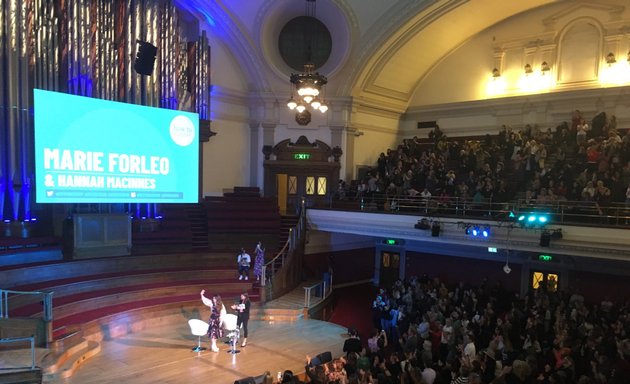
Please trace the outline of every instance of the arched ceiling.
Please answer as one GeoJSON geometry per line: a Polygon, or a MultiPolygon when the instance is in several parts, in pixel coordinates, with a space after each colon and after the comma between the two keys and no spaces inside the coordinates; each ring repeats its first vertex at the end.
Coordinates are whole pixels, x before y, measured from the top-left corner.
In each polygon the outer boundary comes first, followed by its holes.
{"type": "Polygon", "coordinates": [[[365,62],[352,78],[352,87],[351,94],[363,105],[379,106],[402,113],[407,109],[408,102],[419,83],[431,70],[436,65],[453,50],[481,31],[520,13],[554,2],[559,0],[539,0],[517,1],[493,0],[452,0],[450,1],[436,1],[431,5],[392,32],[388,38],[379,46],[373,48],[365,62]]]}
{"type": "MultiPolygon", "coordinates": [[[[333,76],[329,77],[329,90],[336,96],[352,96],[359,106],[372,107],[398,113],[406,111],[409,101],[422,79],[451,52],[483,30],[518,14],[549,4],[559,2],[575,2],[580,0],[537,0],[517,1],[495,0],[392,0],[390,9],[374,18],[370,28],[354,34],[350,42],[349,55],[345,56],[333,76]]],[[[239,9],[243,4],[222,0],[174,0],[197,16],[204,28],[224,38],[234,55],[239,58],[244,71],[250,79],[251,91],[270,91],[269,76],[263,75],[264,69],[279,79],[277,67],[268,53],[269,42],[261,41],[264,36],[258,23],[265,23],[265,18],[278,21],[278,12],[287,10],[288,0],[252,0],[247,2],[247,10],[239,9]]],[[[321,0],[325,3],[317,11],[336,6],[351,26],[342,28],[346,31],[357,31],[357,18],[365,14],[370,2],[365,0],[321,0]]],[[[325,19],[327,15],[318,15],[325,19]]]]}

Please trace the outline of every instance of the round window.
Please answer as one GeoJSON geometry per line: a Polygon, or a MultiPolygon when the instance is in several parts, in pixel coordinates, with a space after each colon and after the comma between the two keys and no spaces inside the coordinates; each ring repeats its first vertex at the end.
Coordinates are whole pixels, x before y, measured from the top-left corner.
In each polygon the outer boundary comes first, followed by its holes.
{"type": "Polygon", "coordinates": [[[315,17],[307,16],[300,16],[289,21],[281,30],[278,44],[281,57],[288,66],[297,71],[302,71],[305,63],[312,63],[316,69],[322,66],[326,63],[330,56],[332,48],[332,41],[330,33],[327,27],[315,17]]]}

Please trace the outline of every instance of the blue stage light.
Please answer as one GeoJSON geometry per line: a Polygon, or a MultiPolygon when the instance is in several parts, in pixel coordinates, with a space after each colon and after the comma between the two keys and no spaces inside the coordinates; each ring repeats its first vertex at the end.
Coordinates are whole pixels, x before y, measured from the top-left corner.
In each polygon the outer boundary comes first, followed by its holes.
{"type": "Polygon", "coordinates": [[[483,229],[482,234],[483,237],[486,238],[488,237],[490,233],[490,229],[486,227],[486,228],[483,229]]]}

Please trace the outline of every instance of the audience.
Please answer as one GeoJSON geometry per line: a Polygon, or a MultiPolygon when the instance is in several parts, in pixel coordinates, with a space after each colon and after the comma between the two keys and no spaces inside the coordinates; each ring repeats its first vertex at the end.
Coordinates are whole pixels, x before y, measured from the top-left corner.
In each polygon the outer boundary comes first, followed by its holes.
{"type": "MultiPolygon", "coordinates": [[[[510,384],[514,383],[545,384],[630,384],[630,309],[627,302],[614,304],[608,299],[589,305],[579,293],[556,291],[556,287],[542,287],[522,297],[486,280],[477,286],[462,283],[450,287],[436,279],[425,276],[396,282],[390,289],[381,289],[372,304],[373,332],[363,345],[354,329],[349,332],[350,337],[344,344],[345,357],[312,367],[307,363],[306,374],[311,383],[364,384],[368,383],[435,384],[510,384]]],[[[380,154],[376,167],[355,183],[357,193],[351,194],[344,182],[339,184],[339,195],[366,199],[368,205],[372,199],[380,198],[388,203],[371,203],[375,207],[397,207],[400,198],[416,198],[428,204],[448,204],[449,198],[457,198],[470,202],[472,207],[488,201],[505,202],[519,198],[530,204],[551,204],[561,200],[591,202],[601,216],[612,203],[630,204],[630,129],[621,137],[614,115],[609,120],[605,113],[597,114],[589,125],[580,111],[575,110],[570,123],[564,122],[552,130],[529,125],[517,132],[504,125],[497,136],[486,135],[482,140],[450,140],[438,127],[429,134],[430,144],[418,138],[406,139],[395,149],[380,154]]],[[[284,382],[298,382],[292,377],[284,382]]]]}
{"type": "MultiPolygon", "coordinates": [[[[389,201],[387,207],[398,207],[400,198],[418,198],[424,205],[429,201],[437,205],[447,205],[450,197],[471,201],[477,205],[490,201],[499,203],[526,198],[530,204],[542,203],[551,204],[561,200],[592,202],[597,213],[604,215],[610,203],[626,203],[630,181],[630,129],[621,137],[615,116],[608,118],[605,113],[598,114],[589,125],[580,111],[574,111],[570,124],[565,122],[557,126],[554,131],[529,125],[517,132],[504,125],[496,136],[487,135],[479,140],[457,140],[449,138],[437,126],[429,135],[429,141],[418,138],[404,139],[398,147],[380,154],[375,168],[370,168],[364,179],[356,182],[357,190],[354,196],[372,201],[389,201]]],[[[349,191],[340,194],[350,197],[349,191]]]]}
{"type": "MultiPolygon", "coordinates": [[[[630,309],[627,302],[615,304],[607,298],[590,306],[579,293],[555,291],[555,287],[537,289],[522,297],[505,289],[499,284],[492,285],[487,280],[477,286],[461,283],[455,286],[448,286],[437,279],[424,276],[396,282],[390,289],[379,292],[379,296],[388,298],[389,305],[398,310],[400,337],[388,344],[384,330],[375,330],[367,349],[347,351],[347,356],[315,367],[307,367],[307,375],[312,383],[362,384],[367,383],[459,384],[463,383],[492,384],[530,383],[581,384],[630,383],[630,309]]],[[[358,340],[356,333],[351,333],[351,340],[358,340]]]]}

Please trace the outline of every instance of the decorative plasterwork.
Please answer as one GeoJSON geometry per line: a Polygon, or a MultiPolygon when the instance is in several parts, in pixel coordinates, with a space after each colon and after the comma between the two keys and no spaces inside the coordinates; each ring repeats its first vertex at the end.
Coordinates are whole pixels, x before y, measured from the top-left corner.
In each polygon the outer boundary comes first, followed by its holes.
{"type": "Polygon", "coordinates": [[[403,25],[376,49],[372,50],[363,67],[359,68],[352,80],[354,84],[353,96],[378,101],[388,100],[394,103],[408,104],[409,99],[420,83],[428,74],[437,65],[455,49],[479,32],[512,16],[554,2],[549,0],[508,3],[496,1],[475,2],[459,0],[432,3],[413,16],[407,25],[403,25]],[[459,28],[452,28],[455,24],[459,28]]]}
{"type": "Polygon", "coordinates": [[[622,13],[625,9],[624,6],[601,3],[597,3],[578,1],[557,12],[542,20],[543,25],[550,27],[554,27],[555,23],[560,19],[578,11],[584,9],[607,12],[610,16],[610,21],[616,21],[620,19],[622,13]]]}

